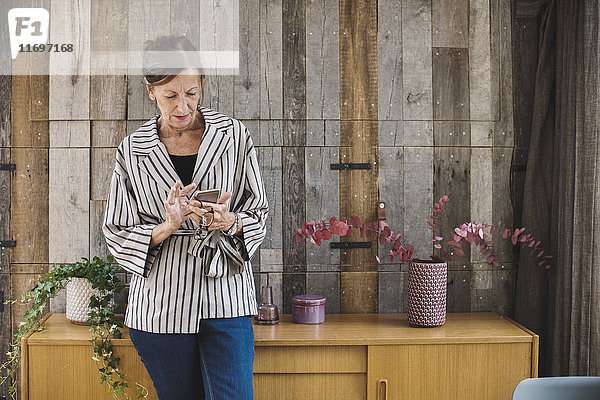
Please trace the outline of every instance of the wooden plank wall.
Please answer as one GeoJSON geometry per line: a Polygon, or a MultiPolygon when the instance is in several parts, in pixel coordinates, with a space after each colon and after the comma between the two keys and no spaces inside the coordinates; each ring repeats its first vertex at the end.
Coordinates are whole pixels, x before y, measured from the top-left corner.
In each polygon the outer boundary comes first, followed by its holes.
{"type": "MultiPolygon", "coordinates": [[[[433,249],[427,224],[430,204],[445,193],[452,198],[442,225],[446,229],[466,220],[513,222],[509,181],[514,147],[525,142],[513,133],[513,107],[510,0],[386,0],[375,2],[364,0],[253,0],[244,2],[223,2],[221,6],[239,12],[240,75],[208,77],[204,104],[243,121],[255,141],[270,203],[267,239],[252,261],[257,288],[267,283],[274,287],[275,302],[288,314],[294,294],[313,293],[327,296],[327,312],[404,312],[408,266],[387,262],[367,268],[368,259],[385,251],[373,244],[371,249],[342,251],[303,243],[295,244],[294,233],[303,220],[358,215],[364,220],[375,219],[377,201],[386,201],[388,223],[415,245],[418,256],[428,257],[433,249]],[[330,164],[340,162],[370,162],[371,170],[332,172],[330,164]]],[[[11,280],[0,281],[13,296],[25,291],[27,279],[55,262],[74,261],[82,257],[108,254],[100,230],[115,150],[122,139],[157,112],[139,75],[79,76],[75,77],[29,75],[2,81],[2,89],[11,94],[11,129],[6,123],[6,105],[0,102],[2,156],[18,164],[11,181],[10,198],[0,197],[6,205],[0,207],[0,233],[7,229],[10,211],[10,235],[19,242],[10,252],[11,280]]],[[[233,35],[215,23],[201,1],[181,15],[183,1],[157,0],[149,9],[141,0],[96,2],[71,0],[51,3],[51,23],[61,27],[80,47],[95,50],[140,50],[147,34],[185,34],[203,49],[218,49],[221,43],[213,38],[233,35]],[[201,30],[197,20],[207,21],[201,30]]],[[[448,311],[513,310],[514,258],[510,246],[498,246],[502,267],[494,272],[476,250],[450,262],[448,311]]],[[[92,56],[72,60],[81,71],[96,59],[92,56]]],[[[56,312],[65,308],[61,298],[51,306],[56,312]]],[[[7,173],[0,172],[0,184],[5,186],[7,173]]],[[[20,56],[17,62],[27,65],[28,58],[20,56]]],[[[16,324],[19,310],[11,318],[16,324]]],[[[55,62],[50,56],[46,68],[55,62]]]]}

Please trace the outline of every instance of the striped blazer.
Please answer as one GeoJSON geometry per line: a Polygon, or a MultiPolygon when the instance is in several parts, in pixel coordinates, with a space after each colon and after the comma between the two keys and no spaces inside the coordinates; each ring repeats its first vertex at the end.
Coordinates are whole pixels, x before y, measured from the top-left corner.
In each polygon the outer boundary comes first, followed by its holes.
{"type": "MultiPolygon", "coordinates": [[[[254,146],[248,131],[241,122],[204,107],[198,107],[206,122],[205,132],[201,141],[192,180],[201,190],[218,188],[223,193],[230,190],[229,209],[239,214],[243,223],[242,234],[232,237],[225,236],[220,230],[211,231],[205,238],[198,240],[191,236],[171,236],[154,248],[149,248],[152,229],[166,218],[163,202],[178,176],[165,147],[159,139],[157,131],[157,115],[145,123],[135,132],[124,139],[118,148],[106,207],[103,231],[109,249],[119,264],[132,275],[129,297],[124,323],[128,327],[154,333],[198,333],[201,319],[255,315],[257,311],[254,282],[250,260],[265,237],[268,205],[254,146]]],[[[194,229],[194,222],[187,219],[180,229],[194,229]]]]}

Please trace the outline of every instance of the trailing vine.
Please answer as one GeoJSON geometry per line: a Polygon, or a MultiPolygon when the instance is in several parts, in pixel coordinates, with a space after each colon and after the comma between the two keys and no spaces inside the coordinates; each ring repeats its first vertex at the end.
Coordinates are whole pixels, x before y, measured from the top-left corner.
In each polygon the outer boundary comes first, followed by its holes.
{"type": "MultiPolygon", "coordinates": [[[[113,265],[114,259],[111,255],[105,259],[95,256],[92,261],[83,257],[81,262],[71,263],[55,264],[54,269],[39,279],[35,287],[26,294],[19,300],[7,300],[3,304],[13,304],[18,301],[23,304],[31,303],[30,307],[23,315],[25,321],[21,322],[14,334],[13,341],[10,345],[11,350],[6,353],[8,357],[7,361],[0,365],[0,385],[8,383],[11,399],[16,400],[17,396],[17,384],[16,373],[21,357],[21,340],[28,331],[34,332],[43,330],[44,326],[42,321],[43,313],[50,299],[55,297],[61,290],[65,288],[70,278],[85,278],[90,282],[93,289],[98,289],[99,295],[91,295],[89,306],[92,311],[88,314],[91,336],[90,342],[93,350],[92,360],[96,363],[100,376],[101,383],[106,382],[108,389],[106,393],[111,393],[114,399],[119,399],[122,395],[130,399],[125,390],[129,385],[126,375],[119,369],[120,358],[113,353],[111,338],[119,339],[123,337],[119,328],[123,327],[122,321],[114,315],[114,295],[124,288],[116,274],[120,269],[119,265],[113,265]]],[[[147,398],[148,394],[147,388],[136,382],[137,398],[147,398]]]]}

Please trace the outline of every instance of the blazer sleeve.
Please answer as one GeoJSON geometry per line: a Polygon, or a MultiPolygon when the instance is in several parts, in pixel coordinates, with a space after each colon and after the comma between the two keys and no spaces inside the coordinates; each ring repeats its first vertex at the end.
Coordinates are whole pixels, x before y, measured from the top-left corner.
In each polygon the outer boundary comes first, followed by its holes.
{"type": "Polygon", "coordinates": [[[244,261],[249,261],[263,241],[266,235],[266,220],[269,212],[269,208],[263,181],[260,171],[256,151],[251,138],[246,128],[242,125],[245,135],[245,160],[243,192],[242,195],[231,210],[239,214],[242,222],[242,232],[232,237],[237,249],[242,256],[244,261]]]}
{"type": "Polygon", "coordinates": [[[162,243],[150,249],[151,233],[156,224],[143,224],[139,215],[137,203],[127,171],[122,144],[117,151],[115,169],[112,176],[106,207],[103,227],[103,231],[109,250],[119,265],[124,269],[143,278],[147,278],[154,261],[161,247],[162,243]]]}

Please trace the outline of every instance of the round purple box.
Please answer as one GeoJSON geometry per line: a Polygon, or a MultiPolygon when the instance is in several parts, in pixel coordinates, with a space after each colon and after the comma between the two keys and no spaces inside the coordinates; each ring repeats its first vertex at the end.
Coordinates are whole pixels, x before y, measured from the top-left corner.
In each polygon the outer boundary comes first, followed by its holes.
{"type": "Polygon", "coordinates": [[[325,306],[326,298],[318,295],[299,295],[292,298],[292,318],[294,323],[317,324],[324,322],[325,318],[325,306]]]}

